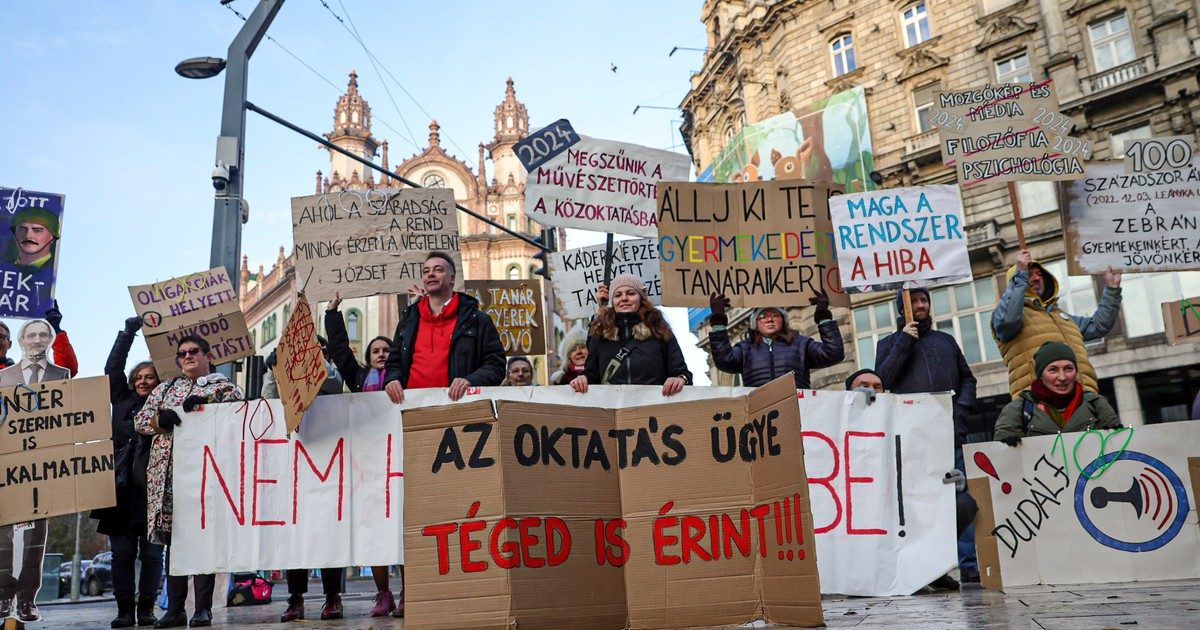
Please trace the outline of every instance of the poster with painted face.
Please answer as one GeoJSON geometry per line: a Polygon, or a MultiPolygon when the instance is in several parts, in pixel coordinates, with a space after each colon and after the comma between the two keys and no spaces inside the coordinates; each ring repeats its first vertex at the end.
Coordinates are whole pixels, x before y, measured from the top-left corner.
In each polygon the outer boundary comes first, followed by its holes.
{"type": "Polygon", "coordinates": [[[57,248],[61,233],[65,197],[59,194],[0,187],[0,239],[4,240],[0,252],[0,317],[29,318],[41,316],[52,304],[58,259],[57,248]]]}

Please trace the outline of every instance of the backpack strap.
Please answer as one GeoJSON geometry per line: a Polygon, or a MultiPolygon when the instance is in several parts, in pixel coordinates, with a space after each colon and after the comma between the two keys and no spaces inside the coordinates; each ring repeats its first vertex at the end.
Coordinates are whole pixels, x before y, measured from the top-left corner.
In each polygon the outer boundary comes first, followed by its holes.
{"type": "Polygon", "coordinates": [[[1022,412],[1022,429],[1024,434],[1028,434],[1029,427],[1031,422],[1035,405],[1033,401],[1029,399],[1023,399],[1022,412]]]}
{"type": "Polygon", "coordinates": [[[628,357],[631,352],[632,346],[636,343],[636,339],[630,339],[628,343],[620,349],[607,366],[601,380],[601,384],[608,384],[622,364],[628,357]]]}

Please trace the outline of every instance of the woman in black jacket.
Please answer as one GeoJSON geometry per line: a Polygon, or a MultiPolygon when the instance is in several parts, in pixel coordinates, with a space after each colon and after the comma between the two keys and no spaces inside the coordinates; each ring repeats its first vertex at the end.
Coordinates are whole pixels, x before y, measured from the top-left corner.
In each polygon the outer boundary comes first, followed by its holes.
{"type": "Polygon", "coordinates": [[[151,543],[147,537],[147,501],[146,474],[152,437],[134,432],[133,419],[160,381],[153,363],[146,361],[137,363],[126,376],[124,369],[131,346],[142,323],[139,317],[126,319],[124,330],[118,334],[105,366],[110,385],[117,506],[92,511],[91,517],[98,520],[97,531],[110,537],[112,553],[112,574],[114,595],[118,606],[118,615],[111,623],[112,628],[152,625],[156,622],[153,609],[160,585],[163,566],[163,546],[151,543]],[[136,621],[135,616],[135,563],[140,558],[142,564],[136,592],[136,621]]]}
{"type": "MultiPolygon", "coordinates": [[[[340,295],[335,294],[335,298],[327,304],[325,315],[325,329],[328,340],[328,349],[330,357],[341,374],[346,385],[352,393],[382,391],[386,360],[390,353],[392,340],[383,336],[374,337],[367,345],[365,355],[367,365],[360,365],[351,348],[348,335],[342,315],[338,309],[341,301],[340,295]]],[[[404,594],[402,589],[399,598],[395,598],[390,588],[389,566],[372,566],[371,570],[377,593],[370,615],[374,617],[393,616],[401,618],[404,614],[404,594]]],[[[403,589],[404,567],[400,565],[401,588],[403,589]]]]}
{"type": "MultiPolygon", "coordinates": [[[[602,307],[589,328],[588,353],[584,375],[576,377],[570,384],[576,392],[586,393],[589,383],[661,385],[664,397],[674,395],[691,382],[692,376],[688,370],[680,347],[661,311],[650,301],[640,278],[631,274],[621,274],[611,281],[612,307],[602,307]]],[[[608,297],[608,289],[602,285],[596,296],[601,301],[608,297]]]]}

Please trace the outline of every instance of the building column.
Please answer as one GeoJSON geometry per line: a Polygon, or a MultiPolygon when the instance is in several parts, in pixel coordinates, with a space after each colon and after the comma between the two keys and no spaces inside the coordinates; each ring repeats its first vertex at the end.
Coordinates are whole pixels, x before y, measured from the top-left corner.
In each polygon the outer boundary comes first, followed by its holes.
{"type": "Polygon", "coordinates": [[[1144,418],[1135,377],[1130,375],[1114,377],[1114,386],[1118,416],[1123,426],[1128,427],[1140,427],[1145,425],[1144,418]]]}

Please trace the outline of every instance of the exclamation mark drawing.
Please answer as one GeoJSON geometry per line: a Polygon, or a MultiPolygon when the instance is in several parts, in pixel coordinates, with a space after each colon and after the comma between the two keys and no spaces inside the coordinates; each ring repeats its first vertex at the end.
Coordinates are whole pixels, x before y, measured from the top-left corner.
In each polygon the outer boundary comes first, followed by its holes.
{"type": "Polygon", "coordinates": [[[39,489],[35,487],[33,490],[33,512],[37,513],[39,505],[39,489]]]}
{"type": "MultiPolygon", "coordinates": [[[[785,498],[783,502],[784,531],[786,540],[789,546],[792,542],[792,521],[791,498],[785,498]]],[[[794,560],[794,551],[789,548],[786,552],[787,560],[794,560]]]]}
{"type": "Polygon", "coordinates": [[[899,537],[905,537],[906,534],[903,528],[905,524],[903,487],[902,474],[902,462],[901,437],[898,433],[895,437],[895,454],[896,476],[897,498],[899,525],[901,528],[898,532],[899,537]]]}
{"type": "MultiPolygon", "coordinates": [[[[774,509],[775,531],[778,545],[782,547],[784,543],[783,537],[782,508],[780,501],[775,501],[773,505],[774,509]]],[[[781,561],[786,557],[785,551],[781,550],[778,553],[778,557],[781,561]]]]}
{"type": "MultiPolygon", "coordinates": [[[[999,477],[994,465],[986,454],[981,451],[977,451],[973,458],[976,465],[987,474],[999,481],[999,477]]],[[[1002,482],[1001,489],[1004,494],[1009,494],[1012,490],[1012,485],[1008,482],[1002,482]]]]}
{"type": "Polygon", "coordinates": [[[794,522],[796,530],[796,543],[799,548],[797,558],[804,561],[806,553],[803,548],[804,540],[804,532],[802,514],[801,498],[799,494],[794,494],[792,504],[794,512],[794,522]]]}

